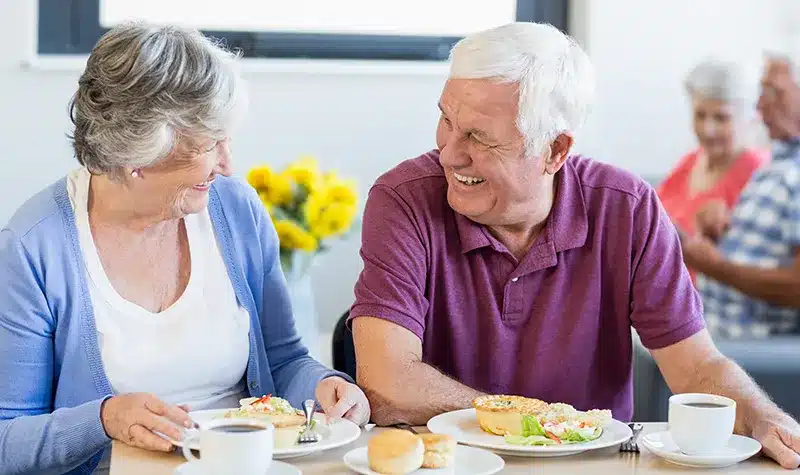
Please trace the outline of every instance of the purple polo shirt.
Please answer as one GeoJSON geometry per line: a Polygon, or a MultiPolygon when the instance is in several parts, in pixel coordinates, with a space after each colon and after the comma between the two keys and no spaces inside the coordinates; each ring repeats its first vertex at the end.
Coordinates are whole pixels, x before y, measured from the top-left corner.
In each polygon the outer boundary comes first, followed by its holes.
{"type": "Polygon", "coordinates": [[[407,328],[422,340],[423,361],[462,383],[488,393],[517,394],[553,402],[565,402],[583,410],[592,408],[611,409],[616,419],[627,421],[632,417],[632,325],[647,348],[656,349],[679,342],[704,328],[701,303],[684,265],[676,231],[653,191],[644,181],[617,168],[577,156],[570,157],[556,177],[558,194],[544,230],[520,262],[482,226],[453,211],[446,199],[447,184],[436,150],[401,164],[381,177],[370,191],[364,217],[361,255],[365,265],[354,290],[356,299],[350,318],[374,315],[407,328]]]}

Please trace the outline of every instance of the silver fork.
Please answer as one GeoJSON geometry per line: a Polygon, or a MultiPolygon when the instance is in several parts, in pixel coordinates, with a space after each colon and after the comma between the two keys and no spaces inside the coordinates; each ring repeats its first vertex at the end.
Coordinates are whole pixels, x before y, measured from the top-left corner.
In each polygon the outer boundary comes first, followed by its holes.
{"type": "Polygon", "coordinates": [[[643,428],[643,425],[639,423],[630,423],[628,424],[632,431],[632,436],[627,440],[620,445],[620,452],[638,453],[640,452],[637,441],[638,441],[638,437],[641,432],[643,428]]]}
{"type": "Polygon", "coordinates": [[[404,423],[399,423],[401,424],[396,424],[395,427],[402,430],[406,430],[414,434],[418,434],[418,433],[413,427],[408,424],[404,423]]]}
{"type": "Polygon", "coordinates": [[[309,399],[304,402],[303,407],[306,419],[306,425],[303,431],[298,438],[298,444],[311,443],[315,443],[321,440],[320,434],[316,432],[312,432],[312,423],[315,405],[315,401],[309,399]]]}

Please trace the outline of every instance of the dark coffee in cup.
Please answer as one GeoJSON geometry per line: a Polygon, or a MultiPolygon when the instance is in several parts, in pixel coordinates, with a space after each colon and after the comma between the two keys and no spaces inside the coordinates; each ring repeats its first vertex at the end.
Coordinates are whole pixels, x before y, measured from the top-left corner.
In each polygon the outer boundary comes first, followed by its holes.
{"type": "Polygon", "coordinates": [[[210,430],[218,432],[229,433],[246,433],[251,432],[262,431],[266,428],[257,426],[244,424],[232,424],[230,425],[224,425],[213,427],[210,430]]]}
{"type": "Polygon", "coordinates": [[[697,402],[694,402],[690,403],[684,403],[683,405],[691,407],[704,408],[720,408],[727,407],[726,405],[713,403],[697,402]]]}

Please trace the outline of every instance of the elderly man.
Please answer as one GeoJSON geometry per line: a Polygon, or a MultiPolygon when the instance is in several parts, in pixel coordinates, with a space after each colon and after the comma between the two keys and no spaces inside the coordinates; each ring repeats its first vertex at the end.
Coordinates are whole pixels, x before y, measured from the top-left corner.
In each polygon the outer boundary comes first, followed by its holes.
{"type": "Polygon", "coordinates": [[[703,212],[699,221],[703,236],[685,237],[683,249],[686,263],[703,274],[697,282],[705,309],[709,330],[716,334],[734,338],[797,332],[800,327],[800,88],[796,68],[799,64],[782,56],[773,56],[768,59],[762,81],[762,93],[758,107],[771,138],[777,141],[772,163],[756,173],[744,190],[730,218],[725,213],[703,212]],[[728,227],[715,246],[709,238],[715,238],[713,230],[728,227]]]}
{"type": "Polygon", "coordinates": [[[360,383],[372,401],[374,421],[382,425],[405,422],[419,425],[438,413],[469,407],[473,398],[485,393],[516,394],[572,404],[580,409],[609,408],[618,419],[629,420],[632,414],[632,325],[652,353],[673,392],[716,392],[738,400],[737,431],[759,439],[767,452],[787,468],[800,465],[800,426],[775,406],[741,369],[718,352],[704,328],[701,304],[683,263],[677,234],[650,186],[627,172],[570,154],[574,132],[586,116],[593,93],[592,67],[579,46],[551,26],[516,22],[468,37],[453,47],[451,71],[439,101],[441,113],[436,134],[438,149],[403,163],[380,178],[370,192],[364,219],[362,254],[365,266],[356,286],[356,300],[351,313],[360,383]]]}

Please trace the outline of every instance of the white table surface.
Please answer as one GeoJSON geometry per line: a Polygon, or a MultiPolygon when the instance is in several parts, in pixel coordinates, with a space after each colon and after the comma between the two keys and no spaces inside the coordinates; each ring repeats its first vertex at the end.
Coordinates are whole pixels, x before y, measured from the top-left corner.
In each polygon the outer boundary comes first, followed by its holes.
{"type": "MultiPolygon", "coordinates": [[[[787,473],[775,463],[761,456],[757,456],[734,466],[716,470],[690,469],[671,464],[655,456],[642,447],[640,454],[620,453],[617,447],[570,456],[550,458],[535,458],[502,456],[506,463],[503,474],[571,475],[576,474],[613,474],[618,473],[644,475],[655,475],[685,473],[694,475],[708,473],[734,473],[754,475],[787,473]]],[[[115,442],[112,451],[110,475],[172,475],[176,467],[186,461],[179,452],[164,454],[152,453],[115,442]]],[[[359,439],[344,447],[312,455],[283,461],[298,467],[304,475],[338,475],[353,474],[342,462],[343,455],[355,447],[365,446],[370,437],[382,429],[375,428],[363,432],[359,439]]],[[[666,430],[666,424],[646,423],[644,433],[666,430]]],[[[426,432],[425,428],[416,428],[421,432],[426,432]]]]}

